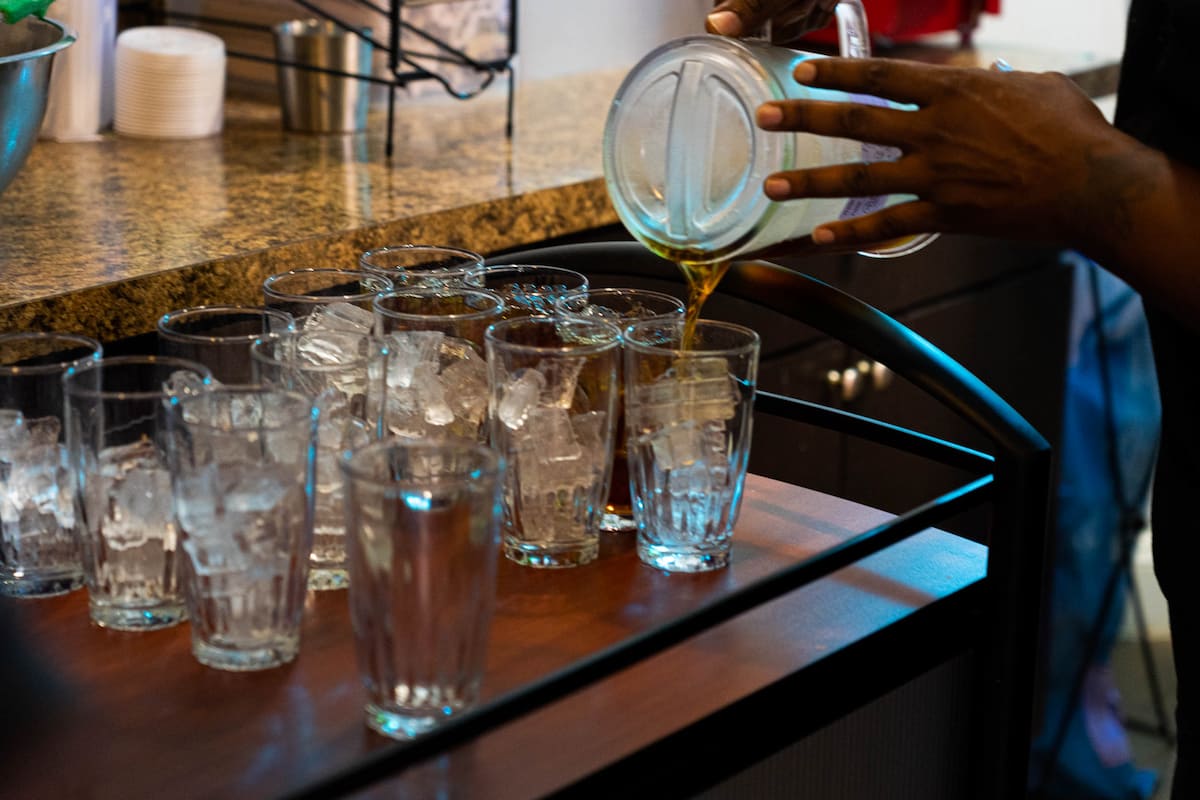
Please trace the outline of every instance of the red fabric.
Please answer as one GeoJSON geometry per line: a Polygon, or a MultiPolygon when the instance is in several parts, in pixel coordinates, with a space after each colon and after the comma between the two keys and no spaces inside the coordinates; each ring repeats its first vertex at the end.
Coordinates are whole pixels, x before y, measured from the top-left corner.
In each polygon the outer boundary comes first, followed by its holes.
{"type": "MultiPolygon", "coordinates": [[[[947,31],[960,31],[968,33],[976,26],[979,12],[999,14],[1001,0],[863,0],[873,41],[906,42],[929,34],[947,31]]],[[[805,38],[812,41],[830,43],[837,43],[836,25],[832,25],[826,29],[809,34],[805,38]]]]}

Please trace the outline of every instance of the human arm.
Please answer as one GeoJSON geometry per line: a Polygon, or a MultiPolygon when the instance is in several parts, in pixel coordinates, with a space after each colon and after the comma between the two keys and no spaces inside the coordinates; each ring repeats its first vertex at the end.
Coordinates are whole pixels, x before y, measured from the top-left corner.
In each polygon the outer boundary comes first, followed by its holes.
{"type": "Polygon", "coordinates": [[[911,194],[918,198],[869,215],[818,226],[811,240],[797,241],[763,254],[821,249],[855,249],[920,232],[972,233],[1051,242],[1078,249],[1125,279],[1150,301],[1200,329],[1200,173],[1112,128],[1088,97],[1063,75],[954,68],[883,59],[862,60],[809,59],[796,68],[796,79],[811,86],[879,96],[918,106],[914,112],[856,104],[797,100],[765,104],[758,112],[759,126],[771,130],[795,130],[895,146],[903,152],[899,161],[841,165],[781,173],[768,177],[763,190],[773,199],[911,194]]]}

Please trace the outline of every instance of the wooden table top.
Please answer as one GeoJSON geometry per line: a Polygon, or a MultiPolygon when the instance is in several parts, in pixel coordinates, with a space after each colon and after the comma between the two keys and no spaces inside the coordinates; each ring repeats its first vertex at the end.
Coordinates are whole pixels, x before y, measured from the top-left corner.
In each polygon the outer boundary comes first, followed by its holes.
{"type": "MultiPolygon", "coordinates": [[[[255,673],[226,673],[201,666],[191,655],[188,627],[136,634],[102,630],[88,623],[84,590],[58,598],[27,600],[0,599],[0,608],[16,641],[3,644],[9,661],[26,654],[40,665],[31,688],[4,703],[25,713],[5,714],[4,795],[23,798],[262,797],[279,795],[338,771],[392,743],[365,728],[345,592],[309,593],[299,657],[286,667],[255,673]]],[[[541,796],[652,744],[704,717],[981,580],[986,574],[986,547],[932,529],[745,614],[410,771],[375,793],[394,797],[400,781],[418,797],[452,786],[455,796],[502,798],[541,796]]],[[[483,693],[493,698],[736,590],[890,519],[890,515],[830,496],[751,475],[734,539],[733,564],[722,572],[671,576],[638,563],[631,535],[606,536],[599,561],[577,569],[546,572],[503,562],[483,693]]]]}

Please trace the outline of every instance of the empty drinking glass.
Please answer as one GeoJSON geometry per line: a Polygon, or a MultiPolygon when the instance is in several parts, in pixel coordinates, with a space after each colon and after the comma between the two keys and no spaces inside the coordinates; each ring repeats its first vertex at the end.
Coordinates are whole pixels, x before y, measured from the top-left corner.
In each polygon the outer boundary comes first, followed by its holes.
{"type": "Polygon", "coordinates": [[[311,399],[298,393],[259,387],[232,387],[188,397],[173,405],[169,418],[171,483],[191,630],[193,655],[202,663],[219,669],[241,671],[271,668],[291,661],[297,656],[313,529],[313,478],[317,417],[311,399]]]}
{"type": "Polygon", "coordinates": [[[263,292],[266,306],[283,310],[293,316],[299,329],[341,330],[368,333],[373,322],[371,302],[375,294],[392,289],[393,283],[381,274],[359,270],[327,268],[306,268],[292,270],[270,276],[263,281],[263,292]]]}
{"type": "Polygon", "coordinates": [[[377,328],[387,349],[385,397],[379,426],[383,434],[440,438],[455,436],[481,442],[487,440],[488,372],[483,350],[485,328],[500,318],[504,305],[499,295],[479,289],[458,287],[395,290],[378,295],[374,301],[377,328]]]}
{"type": "Polygon", "coordinates": [[[167,456],[167,419],[171,405],[181,399],[211,389],[211,375],[207,368],[197,362],[158,356],[121,356],[70,367],[64,375],[65,420],[70,468],[76,477],[75,502],[91,619],[99,626],[124,630],[146,630],[174,625],[185,618],[184,602],[177,575],[177,541],[167,456]]]}
{"type": "Polygon", "coordinates": [[[479,284],[479,274],[484,270],[484,260],[481,255],[472,251],[455,247],[413,244],[380,247],[366,251],[359,257],[359,267],[364,270],[381,274],[391,279],[395,286],[437,288],[479,284]]]}
{"type": "Polygon", "coordinates": [[[382,349],[373,337],[347,331],[304,330],[259,340],[250,347],[257,383],[298,392],[312,399],[320,413],[317,441],[314,526],[314,539],[310,559],[309,587],[318,590],[344,588],[347,582],[342,482],[336,462],[342,451],[360,447],[373,439],[380,400],[378,393],[382,384],[382,349]]]}
{"type": "Polygon", "coordinates": [[[633,323],[624,333],[627,448],[640,560],[652,566],[673,572],[697,572],[721,568],[728,564],[733,528],[740,506],[749,453],[753,404],[759,352],[759,336],[749,328],[724,322],[698,320],[688,350],[681,347],[686,326],[683,320],[657,318],[633,323]]]}
{"type": "Polygon", "coordinates": [[[361,679],[366,690],[365,716],[368,727],[390,738],[414,737],[478,702],[495,595],[500,525],[500,457],[483,444],[459,441],[388,440],[346,455],[340,464],[346,481],[346,508],[351,577],[350,606],[361,679]]]}
{"type": "MultiPolygon", "coordinates": [[[[557,302],[557,309],[565,315],[608,320],[623,329],[633,321],[662,317],[682,319],[686,309],[682,301],[668,294],[636,288],[599,288],[569,295],[557,302]]],[[[623,532],[636,530],[636,523],[633,516],[627,458],[624,407],[624,384],[619,374],[617,382],[618,395],[615,419],[614,452],[609,493],[600,526],[602,531],[623,532]]]]}
{"type": "Polygon", "coordinates": [[[588,290],[588,278],[581,273],[562,267],[514,264],[489,266],[485,269],[480,286],[501,296],[505,304],[504,316],[508,318],[533,315],[550,315],[554,313],[554,303],[570,294],[588,290]]]}
{"type": "Polygon", "coordinates": [[[73,365],[98,360],[103,350],[99,342],[85,336],[63,333],[10,333],[0,335],[0,594],[26,598],[67,593],[83,585],[83,574],[77,541],[75,511],[70,472],[62,439],[63,427],[62,374],[73,365]]]}
{"type": "Polygon", "coordinates": [[[249,352],[250,345],[257,339],[267,335],[295,330],[295,322],[291,315],[283,310],[247,305],[219,305],[185,308],[169,312],[158,320],[157,335],[160,354],[197,361],[211,369],[215,380],[227,384],[250,384],[252,380],[249,352]]]}
{"type": "Polygon", "coordinates": [[[505,474],[505,556],[519,563],[540,567],[570,567],[594,561],[599,551],[599,526],[607,494],[612,460],[619,329],[607,321],[575,318],[530,316],[497,322],[485,334],[491,388],[490,431],[492,444],[510,464],[505,474]]]}

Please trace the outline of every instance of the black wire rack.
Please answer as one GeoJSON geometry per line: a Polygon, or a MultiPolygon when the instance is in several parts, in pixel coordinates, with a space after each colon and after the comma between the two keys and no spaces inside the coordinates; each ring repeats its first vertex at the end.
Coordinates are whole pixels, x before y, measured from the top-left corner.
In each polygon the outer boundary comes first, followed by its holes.
{"type": "MultiPolygon", "coordinates": [[[[396,90],[421,81],[434,81],[455,99],[467,100],[479,95],[491,85],[499,73],[505,73],[508,81],[505,128],[506,137],[512,137],[515,78],[514,67],[517,37],[517,0],[507,0],[508,21],[505,51],[501,57],[485,60],[475,59],[457,47],[402,18],[402,8],[428,5],[430,0],[389,0],[385,5],[369,0],[355,0],[355,4],[384,16],[388,19],[387,37],[385,41],[323,8],[312,0],[290,0],[296,5],[315,17],[329,22],[371,44],[373,48],[387,55],[388,76],[364,75],[235,50],[226,50],[227,56],[364,81],[388,87],[387,112],[386,154],[389,159],[394,151],[394,131],[396,90]],[[458,89],[438,68],[463,67],[481,75],[478,85],[466,90],[458,89]]],[[[272,27],[228,18],[194,14],[169,9],[159,0],[150,0],[142,5],[149,18],[160,25],[169,22],[241,29],[270,34],[272,27]]],[[[449,4],[457,0],[437,0],[449,4]]]]}

